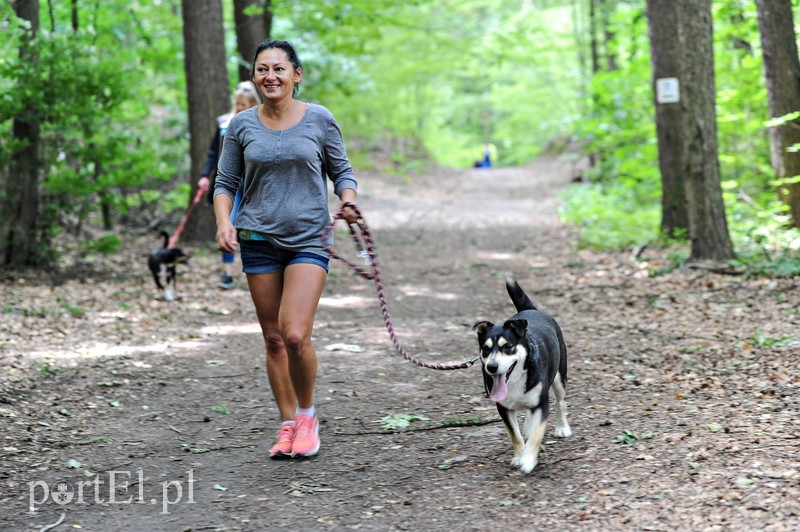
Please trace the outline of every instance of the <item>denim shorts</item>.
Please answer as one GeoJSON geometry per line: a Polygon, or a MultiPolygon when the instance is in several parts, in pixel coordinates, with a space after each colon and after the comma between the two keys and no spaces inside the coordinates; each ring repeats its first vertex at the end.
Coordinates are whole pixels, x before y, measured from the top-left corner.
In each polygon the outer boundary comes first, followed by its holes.
{"type": "Polygon", "coordinates": [[[327,272],[329,265],[329,259],[322,255],[309,252],[299,252],[279,249],[267,240],[257,239],[244,239],[240,233],[239,243],[242,269],[245,274],[260,274],[281,272],[288,266],[294,264],[314,264],[321,267],[327,272]]]}

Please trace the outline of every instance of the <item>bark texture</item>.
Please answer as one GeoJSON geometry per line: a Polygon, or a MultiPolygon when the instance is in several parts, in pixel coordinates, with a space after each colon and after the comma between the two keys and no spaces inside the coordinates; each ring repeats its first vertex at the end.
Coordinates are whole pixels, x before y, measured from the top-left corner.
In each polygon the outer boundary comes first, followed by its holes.
{"type": "MultiPolygon", "coordinates": [[[[800,63],[795,33],[791,0],[757,0],[759,28],[763,53],[763,67],[768,95],[769,110],[772,117],[780,117],[796,111],[800,111],[800,63]]],[[[770,128],[771,154],[771,162],[778,179],[789,178],[800,175],[800,157],[798,153],[789,152],[788,148],[800,142],[800,120],[794,120],[777,127],[770,128]]],[[[800,182],[788,183],[780,186],[779,195],[789,205],[793,227],[800,227],[800,182]]]]}
{"type": "MultiPolygon", "coordinates": [[[[182,0],[183,32],[185,48],[185,64],[189,122],[191,165],[189,180],[191,187],[190,201],[195,197],[199,178],[211,140],[216,130],[216,117],[230,110],[231,102],[229,83],[227,72],[221,0],[182,0]]],[[[191,242],[212,240],[215,230],[214,214],[208,203],[201,200],[194,208],[180,239],[191,242]]]]}
{"type": "Polygon", "coordinates": [[[656,122],[662,190],[662,208],[661,233],[668,236],[674,236],[677,230],[688,230],[688,217],[684,184],[684,166],[685,154],[682,138],[682,110],[680,102],[668,103],[658,103],[656,97],[656,83],[659,78],[677,78],[680,84],[682,76],[681,62],[682,56],[680,40],[679,5],[673,0],[649,0],[647,4],[647,13],[649,32],[653,86],[656,114],[656,122]]]}
{"type": "Polygon", "coordinates": [[[245,81],[250,79],[250,68],[255,50],[261,41],[270,37],[272,21],[272,14],[270,10],[270,0],[234,0],[234,18],[237,41],[237,49],[239,57],[239,81],[245,81]]]}
{"type": "Polygon", "coordinates": [[[708,269],[724,269],[730,259],[735,257],[728,229],[721,189],[721,180],[718,156],[712,21],[710,0],[683,0],[680,15],[681,32],[684,55],[683,66],[684,80],[681,103],[684,121],[684,133],[683,144],[686,155],[684,176],[686,183],[686,190],[691,246],[690,264],[708,269]]]}
{"type": "MultiPolygon", "coordinates": [[[[13,119],[12,134],[17,147],[11,155],[6,175],[2,176],[3,186],[3,196],[0,205],[0,260],[3,264],[16,267],[42,265],[48,258],[41,254],[37,243],[39,236],[37,229],[37,219],[39,207],[38,183],[40,128],[39,117],[35,106],[23,106],[13,119]]],[[[20,41],[19,56],[23,65],[35,65],[39,60],[33,42],[39,28],[39,0],[17,0],[12,4],[18,18],[29,22],[29,29],[20,41]]]]}

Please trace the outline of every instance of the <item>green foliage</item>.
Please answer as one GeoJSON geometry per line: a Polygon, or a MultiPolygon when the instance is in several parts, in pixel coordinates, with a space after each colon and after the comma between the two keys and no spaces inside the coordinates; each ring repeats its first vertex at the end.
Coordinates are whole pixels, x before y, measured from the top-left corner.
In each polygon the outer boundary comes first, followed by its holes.
{"type": "Polygon", "coordinates": [[[758,277],[792,277],[800,275],[800,229],[787,227],[790,219],[785,205],[777,197],[762,193],[765,205],[760,205],[739,190],[735,195],[732,191],[736,188],[736,183],[729,183],[727,187],[730,191],[724,194],[728,216],[730,233],[737,250],[737,261],[748,275],[758,277]]]}
{"type": "Polygon", "coordinates": [[[647,28],[640,7],[622,6],[615,19],[620,31],[616,32],[613,47],[617,52],[619,69],[595,73],[589,86],[593,111],[591,116],[575,124],[584,152],[597,154],[598,164],[587,172],[588,185],[573,185],[565,192],[562,219],[581,227],[580,244],[589,247],[611,249],[620,249],[657,240],[660,229],[660,176],[658,168],[658,149],[655,135],[654,114],[649,57],[639,54],[638,50],[647,49],[646,36],[647,28]]]}
{"type": "MultiPolygon", "coordinates": [[[[11,140],[11,117],[27,114],[40,124],[40,142],[43,206],[38,221],[44,235],[53,235],[63,227],[79,229],[85,221],[100,223],[101,209],[128,215],[130,195],[173,179],[186,165],[185,117],[182,108],[181,42],[173,37],[180,34],[179,19],[168,7],[118,0],[109,2],[78,4],[80,27],[76,32],[71,28],[69,4],[54,2],[52,16],[42,3],[41,28],[33,45],[38,61],[21,61],[16,53],[20,29],[19,22],[13,16],[0,51],[0,88],[4,89],[0,102],[0,174],[17,147],[11,140]]],[[[86,243],[88,249],[99,246],[112,251],[107,240],[99,243],[86,243]]]]}
{"type": "Polygon", "coordinates": [[[116,253],[119,249],[122,243],[117,235],[112,234],[110,235],[106,235],[94,240],[90,240],[83,243],[83,251],[88,254],[90,253],[111,254],[116,253]]]}
{"type": "Polygon", "coordinates": [[[36,365],[36,370],[37,376],[44,378],[51,377],[59,368],[55,366],[52,366],[48,363],[44,361],[37,361],[35,365],[36,365]]]}
{"type": "Polygon", "coordinates": [[[384,430],[391,430],[408,427],[413,421],[427,421],[430,419],[422,415],[412,414],[396,414],[385,416],[372,422],[382,424],[384,430]]]}
{"type": "MultiPolygon", "coordinates": [[[[600,37],[602,72],[590,73],[587,2],[502,2],[498,0],[305,0],[272,0],[273,37],[294,41],[304,62],[304,80],[299,97],[327,105],[341,123],[355,167],[403,176],[424,170],[430,162],[468,168],[477,157],[484,139],[497,145],[500,165],[527,164],[556,139],[572,139],[600,162],[585,175],[588,184],[572,186],[564,197],[563,218],[581,228],[581,245],[617,249],[659,241],[660,184],[645,4],[631,0],[612,1],[608,43],[600,37]],[[616,69],[607,69],[607,55],[615,56],[616,69]]],[[[17,20],[8,2],[0,4],[0,195],[9,160],[18,148],[12,133],[12,118],[27,115],[41,125],[40,233],[48,240],[66,231],[81,236],[84,225],[138,224],[184,212],[189,196],[187,124],[181,17],[176,3],[144,0],[78,1],[79,29],[71,28],[71,2],[40,2],[41,28],[33,46],[39,60],[20,61],[18,50],[24,24],[17,20]]],[[[787,211],[778,199],[769,154],[768,129],[797,118],[797,112],[771,119],[767,107],[755,3],[741,0],[713,1],[719,149],[728,221],[741,266],[751,275],[798,276],[799,234],[786,229],[787,211]]],[[[83,253],[113,253],[121,243],[110,236],[82,244],[83,253]]],[[[225,4],[231,70],[237,66],[230,2],[225,4]]],[[[42,260],[53,259],[53,250],[42,246],[42,260]]],[[[681,266],[679,251],[669,268],[681,266]]]]}
{"type": "Polygon", "coordinates": [[[660,218],[660,205],[657,198],[642,198],[639,194],[640,190],[623,181],[606,186],[601,184],[573,185],[562,195],[561,215],[564,220],[579,227],[581,231],[579,245],[599,249],[613,249],[618,250],[656,240],[659,232],[660,218]]]}
{"type": "Polygon", "coordinates": [[[499,2],[492,0],[439,0],[431,2],[394,2],[390,0],[358,0],[345,3],[322,0],[302,2],[273,1],[276,23],[273,37],[288,38],[297,44],[305,65],[302,97],[322,102],[332,110],[342,124],[350,146],[369,154],[380,168],[393,167],[403,172],[414,171],[408,161],[432,159],[438,163],[469,167],[477,157],[483,141],[490,138],[498,147],[500,164],[516,164],[531,161],[553,137],[568,133],[567,117],[577,114],[578,60],[571,43],[570,8],[499,2]]]}
{"type": "Polygon", "coordinates": [[[775,257],[765,253],[759,253],[751,254],[746,251],[739,253],[738,258],[739,262],[747,267],[747,271],[751,275],[762,277],[779,278],[787,278],[800,276],[800,254],[796,251],[792,251],[783,249],[775,257]]]}
{"type": "Polygon", "coordinates": [[[622,434],[616,436],[613,442],[616,443],[631,444],[637,441],[645,439],[650,439],[654,438],[655,434],[651,432],[641,436],[638,435],[631,430],[625,429],[622,434]]]}
{"type": "MultiPolygon", "coordinates": [[[[589,181],[599,185],[576,185],[569,189],[562,212],[564,219],[581,227],[581,245],[599,248],[619,249],[646,241],[656,241],[660,223],[660,188],[649,63],[635,57],[635,50],[646,44],[646,25],[639,16],[639,6],[619,5],[611,27],[620,68],[610,72],[600,72],[593,77],[591,87],[593,116],[578,124],[578,137],[584,144],[584,152],[599,154],[599,164],[586,175],[589,181]]],[[[787,229],[788,218],[785,205],[776,197],[777,184],[770,164],[767,128],[797,118],[795,113],[769,121],[766,89],[764,84],[755,3],[725,0],[714,4],[715,67],[717,96],[718,147],[728,225],[739,259],[739,263],[751,275],[792,276],[800,274],[800,239],[797,231],[787,229]]],[[[679,267],[684,259],[677,257],[672,266],[679,267]]],[[[650,272],[656,276],[667,271],[650,272]]]]}
{"type": "Polygon", "coordinates": [[[752,344],[761,347],[783,347],[787,346],[800,345],[800,340],[790,337],[784,336],[780,338],[765,337],[760,329],[757,329],[754,336],[750,340],[752,344]]]}
{"type": "Polygon", "coordinates": [[[78,307],[73,306],[67,301],[62,298],[56,298],[56,302],[58,302],[68,313],[74,317],[82,317],[86,314],[85,310],[78,307]]]}
{"type": "Polygon", "coordinates": [[[671,272],[684,266],[688,260],[689,254],[687,249],[682,249],[668,254],[669,264],[666,266],[649,270],[650,277],[657,277],[671,272]]]}

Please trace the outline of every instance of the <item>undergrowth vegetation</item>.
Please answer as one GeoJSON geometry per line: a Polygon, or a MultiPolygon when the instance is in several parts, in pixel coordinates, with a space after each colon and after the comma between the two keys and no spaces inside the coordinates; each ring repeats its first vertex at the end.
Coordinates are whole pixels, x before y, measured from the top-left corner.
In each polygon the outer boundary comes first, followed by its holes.
{"type": "MultiPolygon", "coordinates": [[[[595,75],[592,86],[593,116],[576,124],[577,137],[585,155],[593,154],[598,163],[584,174],[584,182],[572,185],[563,195],[562,219],[580,228],[580,245],[589,248],[621,250],[645,244],[668,246],[677,250],[670,253],[674,267],[680,267],[688,255],[689,243],[684,239],[664,239],[660,234],[660,178],[650,68],[647,58],[636,58],[634,48],[646,46],[647,24],[638,7],[618,11],[616,42],[621,60],[620,69],[595,75]]],[[[777,198],[774,172],[770,166],[768,129],[771,125],[762,73],[755,6],[721,2],[715,7],[715,58],[717,93],[719,155],[723,193],[729,230],[737,255],[734,267],[748,275],[786,277],[800,275],[800,231],[791,228],[786,205],[777,198]],[[731,17],[733,8],[739,16],[731,17]]],[[[665,271],[650,272],[656,276],[665,271]]]]}

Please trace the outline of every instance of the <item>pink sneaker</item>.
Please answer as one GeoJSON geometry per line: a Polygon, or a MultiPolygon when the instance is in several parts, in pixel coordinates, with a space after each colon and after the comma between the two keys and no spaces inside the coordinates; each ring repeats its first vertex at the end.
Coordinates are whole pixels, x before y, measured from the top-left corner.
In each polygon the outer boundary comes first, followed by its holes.
{"type": "Polygon", "coordinates": [[[320,440],[318,434],[318,425],[316,416],[312,417],[305,415],[298,415],[295,420],[295,429],[294,438],[291,449],[291,457],[309,457],[317,454],[320,446],[320,440]]]}
{"type": "Polygon", "coordinates": [[[276,459],[283,458],[287,458],[292,455],[293,441],[295,436],[296,428],[294,424],[287,423],[282,425],[278,433],[278,440],[269,451],[270,457],[276,459]]]}

